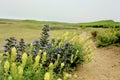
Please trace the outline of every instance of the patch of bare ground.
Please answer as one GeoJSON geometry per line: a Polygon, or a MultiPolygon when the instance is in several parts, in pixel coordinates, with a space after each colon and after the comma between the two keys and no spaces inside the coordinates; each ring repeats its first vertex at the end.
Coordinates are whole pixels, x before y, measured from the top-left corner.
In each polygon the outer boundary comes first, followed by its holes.
{"type": "Polygon", "coordinates": [[[120,80],[120,47],[112,46],[108,46],[110,47],[98,48],[93,52],[93,60],[87,64],[85,64],[82,66],[77,67],[77,71],[78,77],[74,80],[120,80]]]}

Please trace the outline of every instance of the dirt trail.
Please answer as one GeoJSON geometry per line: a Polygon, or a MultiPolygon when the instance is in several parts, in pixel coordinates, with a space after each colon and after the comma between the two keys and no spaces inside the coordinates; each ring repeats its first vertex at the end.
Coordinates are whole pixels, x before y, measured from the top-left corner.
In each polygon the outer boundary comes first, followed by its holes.
{"type": "MultiPolygon", "coordinates": [[[[77,72],[78,76],[76,80],[120,80],[120,47],[110,46],[109,47],[99,48],[96,49],[93,53],[93,60],[87,64],[85,64],[82,66],[77,68],[77,72]]],[[[85,36],[85,32],[83,35],[85,36]]]]}

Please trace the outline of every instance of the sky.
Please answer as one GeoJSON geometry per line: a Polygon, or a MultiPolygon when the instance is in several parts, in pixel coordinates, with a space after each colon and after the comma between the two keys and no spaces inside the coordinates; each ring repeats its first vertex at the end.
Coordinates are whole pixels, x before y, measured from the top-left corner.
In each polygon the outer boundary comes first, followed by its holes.
{"type": "Polygon", "coordinates": [[[120,0],[0,0],[0,18],[17,19],[30,19],[34,20],[49,21],[69,22],[89,22],[102,20],[106,20],[111,19],[115,21],[119,21],[120,23],[120,0]]]}

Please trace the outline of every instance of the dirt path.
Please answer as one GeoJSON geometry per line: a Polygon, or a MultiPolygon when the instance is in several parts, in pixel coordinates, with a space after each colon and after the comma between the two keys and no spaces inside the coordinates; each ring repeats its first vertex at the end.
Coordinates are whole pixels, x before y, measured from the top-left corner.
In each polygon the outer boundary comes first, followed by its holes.
{"type": "Polygon", "coordinates": [[[94,51],[93,55],[94,53],[94,58],[90,63],[86,64],[81,67],[78,67],[77,70],[78,76],[77,80],[120,80],[120,48],[113,46],[115,47],[111,46],[109,47],[98,49],[95,51],[94,51]]]}
{"type": "MultiPolygon", "coordinates": [[[[96,49],[93,53],[93,59],[90,63],[86,64],[81,67],[78,67],[77,70],[78,78],[75,80],[120,80],[120,47],[110,46],[109,47],[99,48],[96,49]]],[[[84,35],[85,37],[85,34],[84,35]]]]}
{"type": "MultiPolygon", "coordinates": [[[[93,53],[93,60],[87,64],[85,64],[82,66],[77,68],[77,72],[78,76],[76,80],[120,80],[120,47],[110,46],[109,47],[99,48],[96,49],[93,53]]],[[[86,35],[86,33],[83,33],[82,36],[85,37],[86,35]]]]}

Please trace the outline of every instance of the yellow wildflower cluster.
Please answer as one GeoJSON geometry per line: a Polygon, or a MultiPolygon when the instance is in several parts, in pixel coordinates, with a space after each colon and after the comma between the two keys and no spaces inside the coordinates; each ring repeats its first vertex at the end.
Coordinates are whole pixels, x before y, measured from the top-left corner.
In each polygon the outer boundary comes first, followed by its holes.
{"type": "Polygon", "coordinates": [[[61,63],[61,68],[63,68],[65,64],[63,63],[61,63]]]}
{"type": "Polygon", "coordinates": [[[18,66],[18,75],[21,76],[23,75],[23,67],[22,66],[18,66]]]}
{"type": "Polygon", "coordinates": [[[12,48],[11,57],[11,61],[15,61],[17,55],[16,48],[14,47],[12,48]]]}
{"type": "Polygon", "coordinates": [[[38,54],[35,59],[35,62],[33,68],[35,68],[39,65],[40,57],[38,54]]]}
{"type": "Polygon", "coordinates": [[[24,67],[26,63],[27,59],[27,54],[25,53],[23,53],[22,58],[22,67],[24,67]]]}
{"type": "Polygon", "coordinates": [[[50,73],[48,72],[46,72],[44,78],[44,80],[51,80],[50,77],[50,73]]]}
{"type": "Polygon", "coordinates": [[[72,75],[68,73],[65,72],[64,75],[63,80],[67,80],[72,77],[72,75]]]}
{"type": "Polygon", "coordinates": [[[43,52],[42,59],[42,63],[44,63],[46,61],[47,57],[46,58],[47,53],[45,52],[43,52]]]}
{"type": "Polygon", "coordinates": [[[16,78],[17,74],[17,67],[15,62],[13,62],[11,66],[11,72],[14,78],[16,78]]]}
{"type": "Polygon", "coordinates": [[[9,60],[7,60],[4,65],[5,75],[7,75],[10,67],[10,65],[8,61],[9,60]]]}

